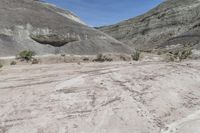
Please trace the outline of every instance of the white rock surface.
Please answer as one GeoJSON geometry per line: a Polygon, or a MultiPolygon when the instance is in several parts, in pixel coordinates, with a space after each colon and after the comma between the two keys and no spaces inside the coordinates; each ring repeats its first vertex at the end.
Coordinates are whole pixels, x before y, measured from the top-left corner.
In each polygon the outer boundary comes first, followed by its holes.
{"type": "Polygon", "coordinates": [[[29,65],[6,67],[0,70],[0,133],[199,133],[200,127],[200,61],[187,61],[189,62],[177,63],[151,62],[131,62],[133,63],[123,62],[106,63],[70,64],[38,65],[29,65]]]}

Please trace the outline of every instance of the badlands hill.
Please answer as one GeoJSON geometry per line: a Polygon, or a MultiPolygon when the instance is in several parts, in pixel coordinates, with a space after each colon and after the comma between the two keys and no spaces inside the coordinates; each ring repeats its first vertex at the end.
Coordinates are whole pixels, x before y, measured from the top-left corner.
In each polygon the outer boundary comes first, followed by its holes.
{"type": "Polygon", "coordinates": [[[200,49],[200,0],[167,0],[155,8],[144,14],[140,16],[124,21],[114,25],[101,27],[99,29],[108,34],[112,36],[118,40],[124,42],[130,46],[138,48],[136,49],[148,50],[156,48],[163,48],[170,45],[179,45],[179,47],[190,47],[200,49]]]}
{"type": "Polygon", "coordinates": [[[52,5],[35,0],[0,0],[0,56],[11,56],[16,54],[23,50],[32,50],[41,55],[46,54],[68,53],[69,54],[88,55],[107,52],[130,53],[131,51],[129,47],[116,40],[109,36],[101,32],[89,27],[82,22],[79,18],[70,12],[58,8],[52,5]]]}

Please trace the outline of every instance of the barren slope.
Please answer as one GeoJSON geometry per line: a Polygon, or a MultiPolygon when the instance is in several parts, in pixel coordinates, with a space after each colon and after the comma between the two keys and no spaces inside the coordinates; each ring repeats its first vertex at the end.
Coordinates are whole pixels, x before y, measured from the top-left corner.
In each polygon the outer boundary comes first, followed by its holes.
{"type": "Polygon", "coordinates": [[[125,53],[130,53],[131,51],[129,47],[101,32],[87,26],[83,24],[79,18],[70,12],[58,8],[52,5],[34,0],[0,0],[0,56],[8,56],[15,55],[24,50],[30,49],[34,51],[38,54],[47,54],[51,53],[54,54],[61,53],[76,54],[80,55],[84,54],[86,55],[93,54],[110,52],[125,53]]]}
{"type": "Polygon", "coordinates": [[[126,62],[122,63],[106,63],[102,64],[96,63],[78,65],[74,64],[36,65],[32,66],[19,66],[3,68],[0,72],[0,133],[91,133],[199,133],[200,128],[200,63],[197,61],[189,61],[191,62],[177,63],[151,62],[143,62],[130,64],[126,62]]]}
{"type": "Polygon", "coordinates": [[[187,46],[192,47],[196,49],[200,49],[200,0],[167,0],[155,8],[144,14],[140,16],[119,23],[111,26],[100,27],[100,30],[129,45],[136,48],[144,50],[150,50],[154,48],[159,48],[160,46],[163,48],[170,45],[175,45],[180,44],[184,47],[187,46]]]}

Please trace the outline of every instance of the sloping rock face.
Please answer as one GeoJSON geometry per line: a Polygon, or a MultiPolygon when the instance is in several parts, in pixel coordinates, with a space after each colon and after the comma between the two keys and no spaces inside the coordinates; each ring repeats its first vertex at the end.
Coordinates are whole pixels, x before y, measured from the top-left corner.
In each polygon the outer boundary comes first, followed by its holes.
{"type": "Polygon", "coordinates": [[[167,47],[170,45],[174,45],[181,44],[183,47],[188,45],[192,47],[200,49],[200,0],[167,0],[155,8],[151,10],[145,14],[137,17],[114,25],[102,27],[98,28],[104,32],[125,43],[133,47],[144,50],[149,50],[160,47],[162,48],[167,47]]]}
{"type": "Polygon", "coordinates": [[[54,54],[61,53],[76,54],[80,55],[83,54],[87,55],[101,53],[109,52],[126,53],[130,53],[131,51],[129,47],[116,40],[109,36],[99,31],[94,29],[87,26],[76,16],[70,12],[58,8],[52,5],[35,0],[1,0],[0,3],[0,56],[8,56],[15,55],[21,51],[29,49],[34,51],[38,54],[54,54]]]}

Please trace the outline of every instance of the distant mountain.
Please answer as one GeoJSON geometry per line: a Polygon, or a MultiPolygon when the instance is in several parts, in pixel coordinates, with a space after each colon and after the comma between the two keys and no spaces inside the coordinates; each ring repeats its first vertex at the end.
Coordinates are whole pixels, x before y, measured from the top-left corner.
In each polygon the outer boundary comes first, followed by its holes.
{"type": "Polygon", "coordinates": [[[23,50],[32,50],[39,54],[54,54],[61,53],[76,54],[80,55],[84,54],[87,55],[101,53],[109,52],[126,53],[131,53],[130,47],[129,47],[107,35],[84,24],[79,18],[69,11],[63,10],[53,5],[42,2],[38,0],[0,0],[0,56],[8,56],[15,55],[23,50]]]}
{"type": "Polygon", "coordinates": [[[100,30],[110,35],[118,40],[138,49],[147,50],[151,50],[155,48],[163,48],[168,47],[174,45],[178,45],[182,47],[188,46],[195,48],[200,49],[200,0],[167,0],[155,8],[144,14],[140,16],[124,21],[114,25],[108,26],[99,27],[100,30]]]}

